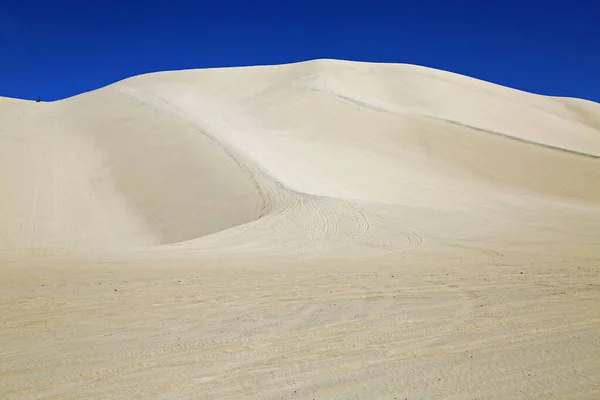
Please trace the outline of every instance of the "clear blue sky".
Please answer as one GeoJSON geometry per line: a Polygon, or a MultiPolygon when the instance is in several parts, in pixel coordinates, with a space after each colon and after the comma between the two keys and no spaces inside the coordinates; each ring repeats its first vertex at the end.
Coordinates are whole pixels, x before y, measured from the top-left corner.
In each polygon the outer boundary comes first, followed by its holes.
{"type": "Polygon", "coordinates": [[[0,96],[30,99],[56,100],[101,87],[127,77],[151,71],[225,66],[286,63],[318,58],[334,58],[367,61],[411,63],[452,71],[535,93],[585,98],[600,103],[600,0],[542,1],[483,1],[401,1],[255,1],[103,0],[0,0],[0,96]]]}

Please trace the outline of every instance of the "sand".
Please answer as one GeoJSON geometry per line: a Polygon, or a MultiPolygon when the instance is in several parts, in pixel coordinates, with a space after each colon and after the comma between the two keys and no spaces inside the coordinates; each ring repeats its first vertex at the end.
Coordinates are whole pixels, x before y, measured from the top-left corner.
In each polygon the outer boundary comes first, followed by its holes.
{"type": "Polygon", "coordinates": [[[163,72],[138,76],[63,101],[38,103],[0,97],[0,399],[129,399],[597,399],[600,395],[600,104],[577,99],[540,96],[442,71],[410,65],[320,60],[286,65],[163,72]]]}

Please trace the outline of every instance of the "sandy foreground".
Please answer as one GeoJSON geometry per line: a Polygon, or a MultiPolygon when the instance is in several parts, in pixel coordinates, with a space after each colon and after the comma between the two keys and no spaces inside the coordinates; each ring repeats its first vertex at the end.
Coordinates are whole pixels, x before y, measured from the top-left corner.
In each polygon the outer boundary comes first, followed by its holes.
{"type": "Polygon", "coordinates": [[[278,66],[179,71],[142,75],[59,102],[36,103],[0,97],[0,399],[17,399],[600,399],[600,104],[575,99],[538,96],[454,74],[415,66],[319,60],[278,66]]]}

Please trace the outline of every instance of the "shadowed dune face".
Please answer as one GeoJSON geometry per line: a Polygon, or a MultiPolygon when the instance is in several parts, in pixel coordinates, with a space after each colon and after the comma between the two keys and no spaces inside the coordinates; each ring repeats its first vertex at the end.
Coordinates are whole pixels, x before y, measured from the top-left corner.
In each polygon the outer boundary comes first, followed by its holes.
{"type": "Polygon", "coordinates": [[[87,132],[105,156],[105,164],[117,189],[137,215],[141,217],[158,237],[161,244],[183,241],[200,237],[257,219],[264,210],[265,205],[257,183],[248,169],[219,143],[203,132],[202,127],[188,122],[179,116],[122,94],[108,91],[101,100],[93,97],[82,99],[84,111],[67,121],[70,130],[87,132]]]}
{"type": "Polygon", "coordinates": [[[563,102],[565,107],[569,112],[573,118],[577,120],[600,133],[600,104],[595,103],[578,99],[564,99],[563,102]]]}
{"type": "Polygon", "coordinates": [[[254,220],[260,216],[264,206],[258,187],[251,174],[218,144],[199,132],[199,128],[174,115],[147,106],[108,89],[81,97],[51,104],[20,105],[23,111],[11,110],[14,122],[2,132],[3,193],[2,216],[5,221],[0,247],[22,249],[42,247],[68,249],[86,249],[165,244],[196,238],[254,220]],[[14,215],[20,215],[19,224],[9,222],[14,215]]]}

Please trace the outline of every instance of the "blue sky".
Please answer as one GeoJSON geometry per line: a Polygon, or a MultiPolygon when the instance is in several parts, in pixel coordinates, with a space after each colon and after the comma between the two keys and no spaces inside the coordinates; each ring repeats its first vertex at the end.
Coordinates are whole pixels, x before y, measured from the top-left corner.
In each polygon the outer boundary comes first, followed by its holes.
{"type": "Polygon", "coordinates": [[[286,63],[318,58],[335,58],[366,61],[412,63],[452,71],[535,93],[585,98],[600,103],[600,0],[573,0],[569,2],[537,1],[381,1],[252,1],[104,0],[0,0],[0,96],[30,99],[56,100],[101,87],[127,77],[152,71],[225,66],[286,63]]]}

